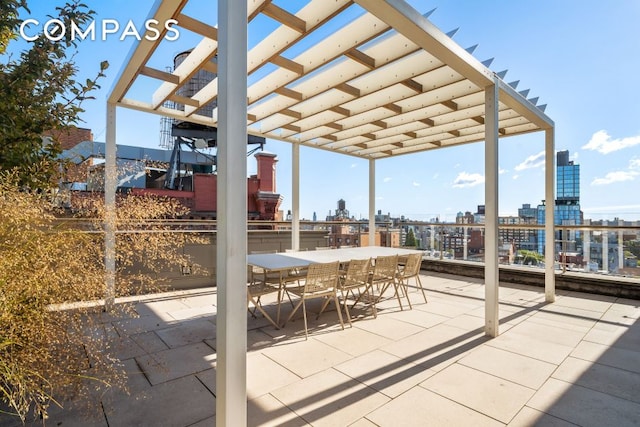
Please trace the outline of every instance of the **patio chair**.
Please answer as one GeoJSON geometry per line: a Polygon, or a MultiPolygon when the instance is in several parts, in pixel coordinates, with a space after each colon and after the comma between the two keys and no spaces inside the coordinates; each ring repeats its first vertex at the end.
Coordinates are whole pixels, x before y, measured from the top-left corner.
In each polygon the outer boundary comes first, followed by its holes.
{"type": "MultiPolygon", "coordinates": [[[[253,318],[257,318],[256,314],[256,310],[260,311],[265,318],[277,329],[279,329],[278,323],[267,313],[262,304],[261,297],[268,294],[273,293],[280,292],[280,289],[265,282],[252,280],[250,275],[250,280],[247,286],[247,309],[253,318]],[[249,307],[253,303],[253,310],[249,307]]],[[[280,295],[278,295],[278,306],[280,303],[280,295]]],[[[251,267],[249,267],[249,272],[251,271],[251,267]]],[[[278,315],[279,313],[279,305],[278,307],[278,315]]]]}
{"type": "MultiPolygon", "coordinates": [[[[280,313],[280,304],[286,293],[292,308],[294,305],[289,293],[290,286],[300,286],[300,280],[305,277],[306,271],[299,269],[292,269],[285,271],[271,271],[258,267],[253,266],[250,271],[250,282],[256,285],[260,284],[262,288],[261,292],[268,293],[269,287],[274,288],[278,293],[278,309],[277,320],[279,323],[280,313]]],[[[277,253],[276,249],[271,251],[252,251],[251,254],[262,254],[277,253]]]]}
{"type": "Polygon", "coordinates": [[[339,275],[339,261],[334,262],[311,264],[308,268],[304,285],[297,288],[291,288],[289,292],[300,297],[299,301],[285,322],[285,324],[291,319],[302,305],[305,331],[305,338],[308,339],[308,329],[306,307],[306,301],[311,299],[320,298],[326,299],[320,310],[317,317],[319,317],[326,308],[332,299],[335,303],[340,323],[344,330],[344,326],[340,306],[337,296],[337,291],[339,275]]]}
{"type": "Polygon", "coordinates": [[[422,262],[422,255],[418,253],[408,255],[404,265],[399,266],[398,279],[399,283],[404,289],[408,298],[408,285],[409,279],[414,278],[416,283],[416,287],[421,289],[425,303],[427,302],[425,291],[421,283],[420,276],[419,274],[422,262]]]}
{"type": "Polygon", "coordinates": [[[353,307],[359,301],[366,299],[366,301],[372,308],[374,317],[377,318],[377,313],[375,305],[375,297],[370,294],[368,281],[371,267],[371,259],[363,260],[350,260],[347,266],[345,274],[341,278],[339,284],[339,288],[341,292],[342,302],[349,323],[351,326],[351,317],[348,306],[348,297],[350,293],[356,302],[353,303],[353,307]],[[357,289],[358,295],[354,294],[357,289]]]}
{"type": "Polygon", "coordinates": [[[399,285],[398,276],[398,255],[392,255],[390,256],[381,256],[376,258],[372,275],[370,277],[370,284],[369,288],[372,293],[374,284],[379,290],[379,294],[377,298],[377,303],[381,299],[384,293],[391,287],[393,287],[394,293],[398,301],[401,310],[404,310],[401,299],[400,292],[406,295],[410,310],[412,308],[411,303],[402,286],[399,285]]]}

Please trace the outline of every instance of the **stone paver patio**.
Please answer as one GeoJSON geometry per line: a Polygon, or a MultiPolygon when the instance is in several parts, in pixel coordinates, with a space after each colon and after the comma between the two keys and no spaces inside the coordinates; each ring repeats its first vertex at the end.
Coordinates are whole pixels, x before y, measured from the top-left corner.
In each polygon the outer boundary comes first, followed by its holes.
{"type": "MultiPolygon", "coordinates": [[[[305,342],[302,318],[298,318],[279,331],[262,318],[248,320],[248,425],[293,426],[525,426],[538,425],[625,426],[640,425],[640,301],[560,291],[555,304],[545,304],[543,289],[503,284],[500,289],[501,336],[492,340],[484,336],[484,288],[480,280],[445,275],[423,274],[422,279],[429,301],[426,305],[420,295],[412,290],[413,310],[400,311],[394,299],[380,304],[378,318],[354,309],[362,317],[341,331],[335,310],[324,313],[317,321],[310,315],[310,338],[305,342]]],[[[148,296],[136,304],[137,318],[111,319],[105,325],[129,374],[130,396],[116,391],[100,397],[103,410],[87,420],[72,409],[54,410],[47,426],[215,426],[216,302],[215,287],[148,296]]],[[[4,416],[0,416],[0,427],[19,425],[4,416]]]]}

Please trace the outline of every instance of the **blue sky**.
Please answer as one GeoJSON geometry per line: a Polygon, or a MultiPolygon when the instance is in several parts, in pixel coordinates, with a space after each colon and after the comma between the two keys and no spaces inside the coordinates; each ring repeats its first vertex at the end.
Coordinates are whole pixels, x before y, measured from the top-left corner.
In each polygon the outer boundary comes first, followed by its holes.
{"type": "MultiPolygon", "coordinates": [[[[581,205],[586,217],[596,219],[640,219],[640,81],[637,76],[640,69],[640,2],[633,0],[594,1],[590,0],[446,0],[434,1],[414,0],[409,2],[420,12],[436,9],[429,19],[444,32],[459,28],[453,39],[464,48],[479,44],[473,55],[480,60],[495,58],[490,68],[495,71],[509,70],[504,80],[508,82],[519,80],[518,90],[531,89],[528,97],[540,97],[539,104],[547,104],[546,114],[556,122],[556,150],[569,150],[573,160],[581,166],[581,205]]],[[[425,220],[438,217],[442,220],[453,220],[458,211],[475,211],[477,205],[484,203],[484,143],[477,143],[376,162],[376,208],[396,216],[404,215],[412,219],[425,220]]],[[[368,211],[368,161],[301,147],[301,217],[310,219],[315,211],[321,220],[336,207],[337,199],[344,199],[352,215],[366,218],[368,211]]],[[[523,203],[538,204],[544,197],[544,171],[543,167],[544,133],[525,135],[500,140],[500,214],[513,216],[523,203]]],[[[83,41],[76,58],[80,77],[92,77],[103,59],[111,64],[96,100],[85,103],[84,126],[92,129],[96,140],[105,140],[105,99],[133,43],[132,37],[123,42],[112,36],[106,41],[83,41]]],[[[119,108],[117,138],[119,144],[157,147],[160,139],[160,117],[119,108]]],[[[84,0],[97,13],[96,20],[115,19],[124,25],[130,19],[141,28],[154,1],[84,0]]],[[[269,140],[265,149],[278,155],[277,190],[284,196],[283,211],[291,208],[291,149],[290,144],[269,140]]],[[[211,0],[192,0],[187,11],[208,22],[215,22],[216,2],[211,0]]],[[[166,47],[166,64],[154,64],[160,68],[170,66],[174,55],[193,46],[193,42],[185,36],[166,47]]],[[[31,0],[32,16],[40,19],[62,1],[31,0]]],[[[248,161],[249,173],[255,172],[254,158],[248,161]]],[[[19,49],[22,43],[15,43],[12,49],[19,49]]]]}

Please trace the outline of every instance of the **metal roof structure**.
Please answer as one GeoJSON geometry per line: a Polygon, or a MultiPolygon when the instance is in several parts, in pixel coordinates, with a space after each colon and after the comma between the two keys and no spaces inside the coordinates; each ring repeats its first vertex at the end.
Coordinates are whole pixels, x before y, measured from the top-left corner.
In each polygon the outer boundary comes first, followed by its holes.
{"type": "MultiPolygon", "coordinates": [[[[502,80],[503,73],[495,73],[471,54],[475,47],[464,49],[428,20],[428,14],[422,15],[402,1],[358,0],[308,0],[300,10],[291,10],[298,2],[267,0],[248,0],[247,20],[250,34],[260,34],[261,40],[247,51],[247,74],[251,82],[247,88],[247,127],[250,134],[369,159],[377,159],[485,140],[484,88],[495,83],[499,89],[498,130],[501,138],[551,128],[554,124],[544,113],[544,106],[536,106],[537,99],[526,100],[527,91],[516,92],[516,83],[508,84],[502,80]],[[344,14],[357,17],[344,25],[344,14]],[[275,26],[264,25],[265,18],[274,22],[275,26]]],[[[175,18],[179,30],[196,34],[201,39],[186,58],[172,73],[148,65],[162,38],[152,41],[143,39],[131,54],[111,94],[110,101],[125,107],[210,126],[218,126],[218,112],[215,108],[212,117],[195,114],[199,108],[218,99],[218,78],[190,97],[178,95],[180,88],[201,69],[217,73],[218,28],[183,13],[188,0],[159,1],[149,17],[161,22],[175,18]],[[129,89],[140,79],[151,78],[154,90],[141,99],[133,98],[129,89]]]]}
{"type": "Polygon", "coordinates": [[[205,9],[187,15],[188,0],[157,0],[149,17],[161,23],[174,18],[180,28],[200,36],[200,41],[172,73],[152,66],[154,56],[163,38],[143,38],[133,49],[107,100],[107,143],[105,157],[105,223],[106,305],[112,305],[115,285],[116,106],[125,107],[218,128],[218,203],[216,273],[218,285],[216,331],[216,424],[222,426],[247,425],[246,360],[247,199],[245,143],[248,134],[290,142],[292,146],[292,249],[299,249],[299,147],[308,146],[369,160],[369,243],[375,243],[375,162],[381,159],[480,141],[485,141],[485,334],[492,337],[499,335],[498,295],[499,281],[498,256],[498,138],[543,130],[545,137],[545,295],[547,303],[555,300],[554,261],[554,124],[536,103],[502,80],[503,75],[493,72],[403,0],[223,0],[204,2],[212,9],[217,2],[219,25],[200,21],[205,9]],[[189,97],[178,89],[200,70],[215,72],[217,77],[189,97]],[[135,100],[131,88],[146,78],[154,89],[135,100]],[[211,118],[195,112],[211,102],[216,102],[211,118]],[[174,104],[184,105],[183,109],[169,107],[174,104]]]}

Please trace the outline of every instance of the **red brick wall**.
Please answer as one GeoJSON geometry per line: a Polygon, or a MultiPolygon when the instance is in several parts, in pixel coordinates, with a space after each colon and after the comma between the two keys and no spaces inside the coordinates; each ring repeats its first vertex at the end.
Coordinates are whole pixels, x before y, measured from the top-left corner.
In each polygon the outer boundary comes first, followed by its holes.
{"type": "Polygon", "coordinates": [[[91,129],[81,128],[73,128],[66,130],[57,130],[45,132],[45,136],[49,136],[56,140],[60,143],[63,150],[69,149],[73,147],[79,143],[85,141],[93,141],[93,135],[91,129]]]}
{"type": "Polygon", "coordinates": [[[217,211],[217,176],[209,174],[194,174],[194,186],[195,200],[194,207],[195,211],[200,212],[217,211]]]}

